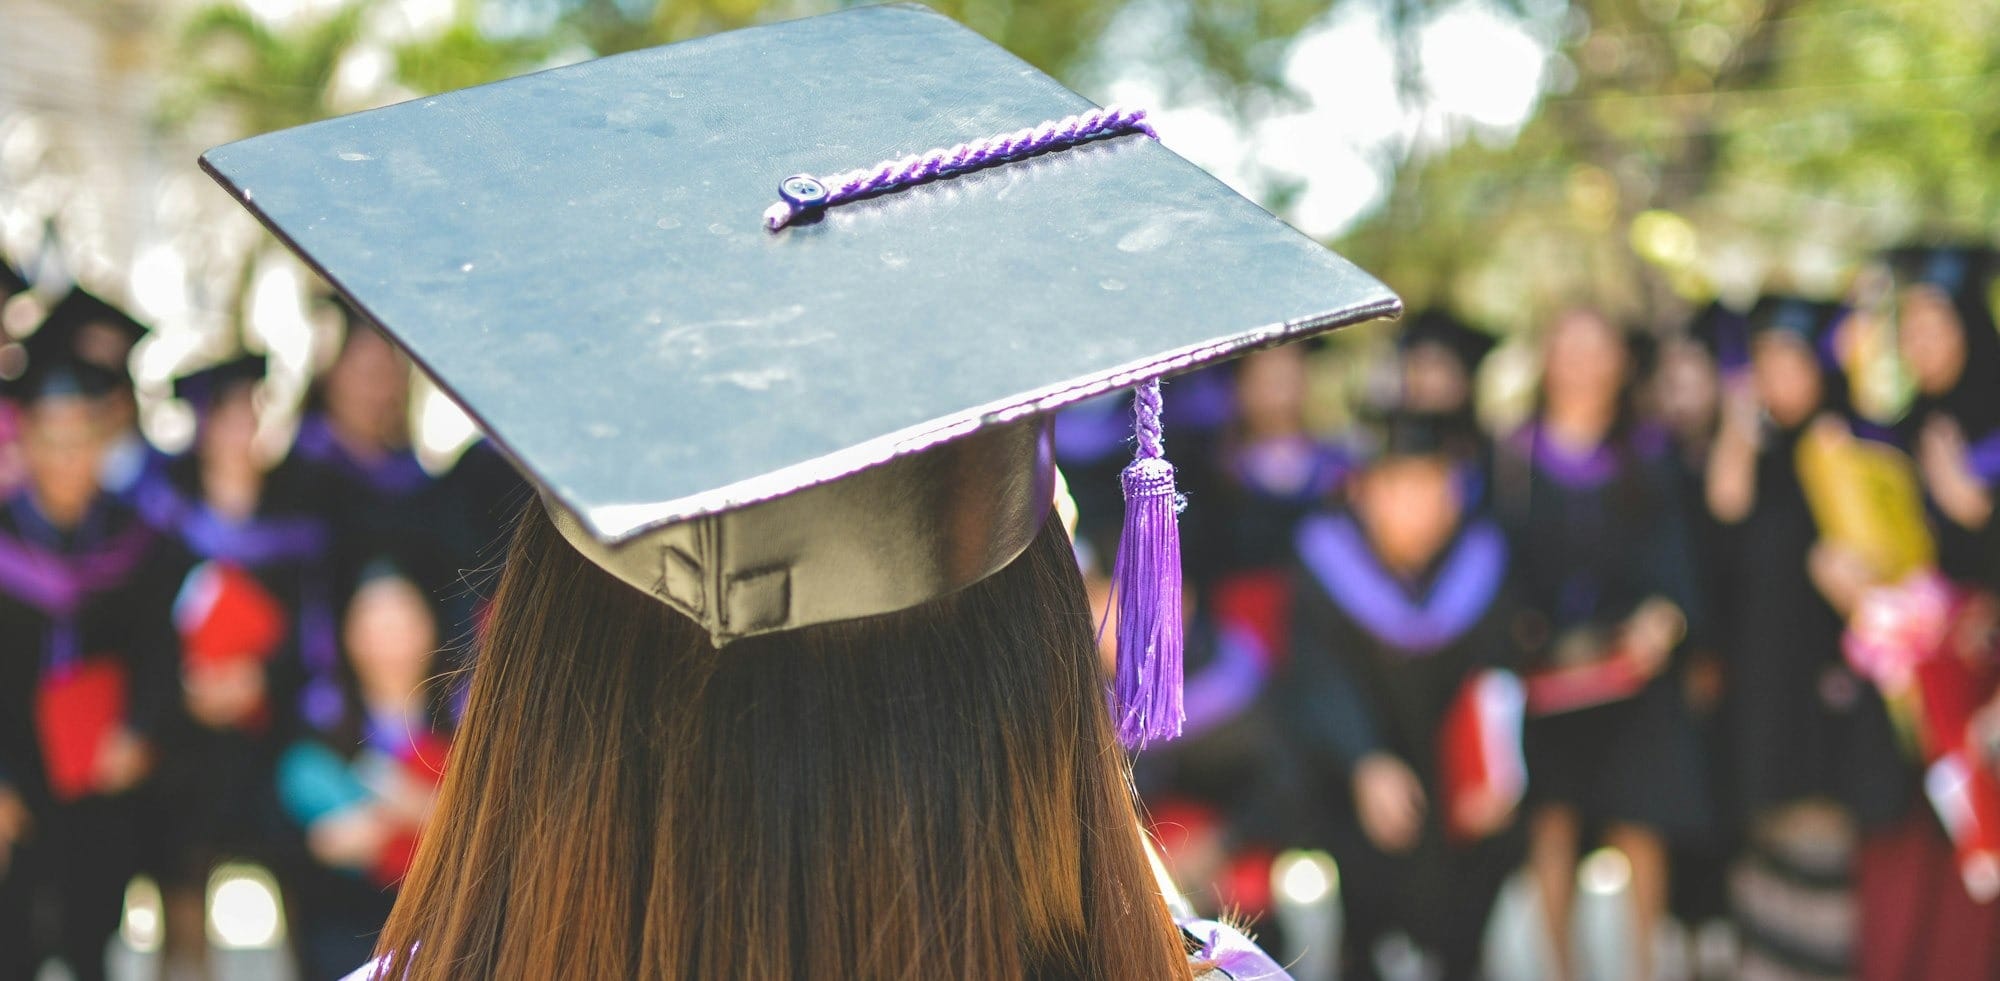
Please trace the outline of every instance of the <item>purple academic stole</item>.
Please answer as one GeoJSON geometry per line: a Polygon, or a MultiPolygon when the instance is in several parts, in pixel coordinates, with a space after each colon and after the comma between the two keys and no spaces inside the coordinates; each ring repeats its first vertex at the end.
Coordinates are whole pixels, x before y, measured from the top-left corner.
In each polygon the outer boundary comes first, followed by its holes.
{"type": "Polygon", "coordinates": [[[1372,635],[1409,656],[1431,654],[1458,639],[1481,619],[1497,596],[1504,579],[1507,555],[1504,537],[1492,523],[1482,520],[1467,526],[1444,561],[1427,593],[1415,595],[1377,561],[1355,521],[1345,516],[1316,516],[1301,524],[1296,540],[1299,554],[1318,585],[1345,612],[1372,635]]]}

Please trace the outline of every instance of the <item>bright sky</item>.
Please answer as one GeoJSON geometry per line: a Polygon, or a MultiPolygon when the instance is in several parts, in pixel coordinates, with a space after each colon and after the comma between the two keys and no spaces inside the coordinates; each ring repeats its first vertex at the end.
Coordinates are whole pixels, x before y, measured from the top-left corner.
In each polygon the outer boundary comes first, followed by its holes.
{"type": "Polygon", "coordinates": [[[1549,45],[1528,28],[1548,26],[1531,18],[1529,25],[1478,0],[1467,0],[1442,10],[1421,28],[1417,45],[1422,89],[1407,100],[1398,92],[1395,56],[1379,5],[1371,0],[1353,0],[1297,39],[1286,56],[1284,79],[1301,98],[1302,109],[1260,113],[1240,122],[1223,111],[1218,100],[1174,91],[1167,74],[1174,64],[1149,55],[1171,45],[1172,19],[1164,6],[1140,3],[1120,17],[1106,56],[1110,98],[1134,106],[1156,107],[1158,129],[1167,144],[1255,199],[1269,198],[1269,176],[1303,185],[1288,218],[1311,235],[1337,236],[1381,202],[1397,162],[1407,153],[1440,150],[1466,138],[1509,139],[1530,114],[1542,88],[1549,45]]]}

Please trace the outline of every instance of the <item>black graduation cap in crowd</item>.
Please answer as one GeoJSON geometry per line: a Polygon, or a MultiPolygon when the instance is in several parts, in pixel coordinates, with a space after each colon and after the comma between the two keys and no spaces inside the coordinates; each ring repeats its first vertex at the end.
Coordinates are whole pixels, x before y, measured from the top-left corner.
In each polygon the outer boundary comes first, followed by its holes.
{"type": "Polygon", "coordinates": [[[1891,250],[1888,257],[1891,268],[1901,286],[1930,285],[1955,298],[1989,302],[1987,292],[1996,273],[2000,273],[2000,259],[1991,249],[1976,245],[1916,245],[1891,250]]]}
{"type": "Polygon", "coordinates": [[[1414,314],[1395,336],[1398,351],[1408,351],[1419,346],[1434,345],[1449,351],[1464,365],[1468,373],[1473,373],[1497,345],[1497,339],[1489,333],[1473,328],[1446,311],[1433,308],[1414,314]]]}
{"type": "Polygon", "coordinates": [[[246,353],[181,376],[174,381],[173,388],[175,397],[191,404],[198,411],[205,411],[225,390],[237,385],[253,385],[263,380],[267,369],[267,360],[264,355],[246,353]]]}
{"type": "Polygon", "coordinates": [[[1437,413],[1393,406],[1364,415],[1359,421],[1359,431],[1354,446],[1364,465],[1401,458],[1420,457],[1448,457],[1456,460],[1470,457],[1475,451],[1477,435],[1462,415],[1437,413]]]}
{"type": "Polygon", "coordinates": [[[113,392],[125,380],[123,375],[80,358],[64,346],[34,343],[38,333],[19,346],[25,357],[25,364],[17,377],[0,380],[0,396],[24,406],[46,399],[63,397],[100,398],[113,392]]]}
{"type": "Polygon", "coordinates": [[[1723,371],[1733,371],[1747,363],[1747,324],[1745,315],[1718,299],[1709,303],[1694,315],[1684,328],[1688,337],[1705,348],[1723,371]]]}
{"type": "Polygon", "coordinates": [[[1768,294],[1759,298],[1745,318],[1749,336],[1753,339],[1766,334],[1779,333],[1793,337],[1816,349],[1838,322],[1843,308],[1837,303],[1784,294],[1768,294]]]}
{"type": "Polygon", "coordinates": [[[905,609],[982,579],[1016,557],[1048,516],[1053,476],[1046,422],[1050,410],[1268,345],[1400,311],[1399,300],[1378,282],[1126,123],[1102,138],[915,181],[829,207],[800,204],[799,220],[773,231],[764,212],[846,185],[848,169],[1004,134],[1047,147],[1031,128],[1066,117],[1112,118],[1022,61],[926,7],[867,7],[616,56],[257,137],[208,151],[202,165],[419,363],[537,483],[559,529],[592,560],[701,623],[716,641],[905,609]]]}
{"type": "Polygon", "coordinates": [[[32,346],[40,343],[46,350],[63,345],[80,359],[123,377],[129,377],[129,359],[132,349],[149,331],[148,327],[123,310],[81,287],[73,287],[49,311],[28,342],[32,346]]]}

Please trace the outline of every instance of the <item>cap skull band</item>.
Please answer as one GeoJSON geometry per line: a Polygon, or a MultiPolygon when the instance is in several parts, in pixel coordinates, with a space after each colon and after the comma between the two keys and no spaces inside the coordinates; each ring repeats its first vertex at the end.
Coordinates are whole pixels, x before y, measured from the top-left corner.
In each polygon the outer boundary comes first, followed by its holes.
{"type": "Polygon", "coordinates": [[[926,160],[1071,117],[1102,120],[1093,104],[974,33],[920,5],[867,7],[641,50],[259,136],[208,151],[202,165],[355,306],[396,339],[538,486],[555,525],[592,561],[699,622],[719,647],[741,637],[905,610],[994,574],[1022,551],[1049,515],[1054,477],[1047,433],[1050,410],[1269,345],[1401,311],[1388,288],[1166,149],[1134,121],[956,166],[937,163],[826,203],[794,200],[779,185],[810,174],[837,186],[870,165],[926,160]]]}

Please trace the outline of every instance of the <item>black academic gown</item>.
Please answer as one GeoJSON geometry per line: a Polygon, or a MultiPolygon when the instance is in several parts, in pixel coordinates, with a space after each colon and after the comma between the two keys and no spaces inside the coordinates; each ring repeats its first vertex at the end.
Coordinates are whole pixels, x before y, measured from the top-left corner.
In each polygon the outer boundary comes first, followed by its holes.
{"type": "Polygon", "coordinates": [[[1296,783],[1282,735],[1271,713],[1269,683],[1275,660],[1255,630],[1202,617],[1186,629],[1184,702],[1187,715],[1181,737],[1145,749],[1135,759],[1135,779],[1143,799],[1156,815],[1175,806],[1194,805],[1220,822],[1224,847],[1233,852],[1245,846],[1280,844],[1286,832],[1286,816],[1295,810],[1290,789],[1296,783]]]}
{"type": "MultiPolygon", "coordinates": [[[[1496,448],[1493,500],[1513,546],[1515,586],[1528,617],[1524,633],[1532,642],[1530,668],[1545,664],[1555,641],[1579,629],[1608,635],[1648,597],[1659,596],[1675,603],[1686,614],[1690,636],[1701,636],[1705,626],[1690,550],[1689,522],[1663,434],[1645,427],[1581,457],[1565,454],[1531,424],[1496,448]]],[[[1651,828],[1675,840],[1695,840],[1709,831],[1713,808],[1705,768],[1677,664],[1671,664],[1630,699],[1528,721],[1526,737],[1531,801],[1572,806],[1587,824],[1628,823],[1651,828]]]]}
{"type": "Polygon", "coordinates": [[[1777,806],[1817,797],[1841,802],[1867,823],[1886,821],[1901,813],[1909,781],[1879,693],[1847,668],[1841,648],[1842,620],[1816,589],[1806,571],[1807,557],[1819,535],[1799,480],[1795,461],[1799,432],[1776,432],[1757,458],[1755,505],[1734,530],[1735,600],[1740,614],[1732,621],[1726,645],[1730,686],[1727,712],[1737,768],[1735,794],[1747,818],[1777,806]]]}
{"type": "Polygon", "coordinates": [[[6,891],[30,890],[47,931],[35,945],[67,960],[76,976],[85,981],[103,976],[103,949],[119,924],[125,884],[154,854],[156,824],[145,819],[156,804],[151,783],[114,795],[88,793],[70,799],[55,792],[45,760],[50,738],[61,738],[61,721],[38,721],[38,700],[81,672],[113,665],[125,677],[124,725],[155,744],[173,716],[178,695],[178,647],[171,625],[171,606],[187,564],[177,548],[118,499],[101,497],[78,528],[64,533],[51,526],[23,491],[0,508],[0,752],[5,781],[28,800],[35,817],[35,837],[6,871],[6,891]]]}
{"type": "Polygon", "coordinates": [[[330,529],[324,517],[323,487],[298,463],[290,460],[268,472],[254,513],[240,519],[222,515],[205,503],[198,462],[190,455],[168,469],[173,501],[164,513],[169,531],[193,560],[230,565],[249,573],[283,609],[287,620],[284,639],[265,664],[266,712],[242,727],[219,731],[198,724],[184,712],[175,713],[159,783],[170,800],[167,817],[175,826],[176,870],[188,884],[198,884],[215,860],[246,856],[281,865],[299,847],[276,811],[271,774],[278,750],[316,714],[330,722],[340,713],[338,643],[330,529]]]}
{"type": "Polygon", "coordinates": [[[1305,757],[1318,805],[1303,811],[1318,818],[1302,830],[1307,842],[1331,849],[1341,867],[1347,968],[1357,976],[1373,976],[1372,947],[1396,928],[1442,958],[1450,978],[1477,974],[1484,924],[1501,885],[1520,857],[1519,835],[1511,829],[1472,845],[1451,844],[1445,834],[1439,734],[1450,706],[1469,677],[1481,668],[1510,666],[1517,658],[1510,634],[1513,607],[1507,595],[1507,545],[1499,528],[1486,518],[1469,521],[1421,580],[1406,583],[1381,566],[1352,517],[1342,515],[1309,517],[1298,532],[1300,583],[1294,609],[1291,656],[1276,689],[1283,693],[1285,723],[1305,757]],[[1388,753],[1409,766],[1423,784],[1427,805],[1419,841],[1408,854],[1384,854],[1361,831],[1352,794],[1353,767],[1370,753],[1388,753]]]}
{"type": "Polygon", "coordinates": [[[368,562],[385,557],[395,560],[432,596],[441,596],[453,587],[456,572],[453,533],[458,523],[450,517],[450,502],[440,481],[428,474],[411,450],[402,449],[373,460],[358,458],[336,439],[324,416],[309,412],[303,419],[287,464],[299,468],[319,489],[316,499],[331,530],[334,547],[331,557],[337,583],[344,587],[352,582],[368,562]]]}

